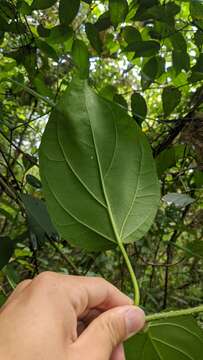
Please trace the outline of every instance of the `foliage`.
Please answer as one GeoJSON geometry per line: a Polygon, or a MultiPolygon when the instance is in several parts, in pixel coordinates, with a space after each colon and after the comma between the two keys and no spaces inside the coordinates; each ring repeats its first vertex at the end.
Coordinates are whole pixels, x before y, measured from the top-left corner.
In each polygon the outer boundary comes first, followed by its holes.
{"type": "MultiPolygon", "coordinates": [[[[117,225],[126,214],[140,171],[138,164],[142,164],[142,184],[151,186],[144,188],[148,196],[142,198],[142,204],[135,196],[138,207],[130,220],[130,230],[140,229],[122,249],[131,263],[131,276],[134,269],[140,286],[141,304],[148,314],[167,309],[194,307],[201,304],[203,197],[203,117],[202,110],[203,88],[203,2],[198,0],[184,1],[142,0],[86,0],[82,1],[26,0],[0,0],[0,151],[0,279],[1,283],[0,304],[4,301],[16,283],[25,278],[47,269],[66,273],[103,276],[131,296],[133,292],[130,279],[121,252],[108,228],[106,208],[86,196],[85,187],[101,202],[105,201],[101,192],[101,184],[104,164],[111,159],[115,136],[115,122],[118,129],[120,151],[118,173],[111,174],[107,190],[117,225]],[[79,216],[81,220],[88,219],[88,225],[105,234],[105,238],[91,230],[84,231],[82,226],[62,231],[64,212],[54,204],[52,210],[53,194],[48,196],[48,189],[45,184],[45,176],[53,191],[60,192],[62,205],[79,216]],[[149,198],[155,180],[154,163],[157,168],[162,198],[155,221],[148,232],[157,204],[157,196],[149,198]],[[100,142],[98,158],[102,160],[100,170],[96,162],[94,145],[87,124],[90,118],[94,127],[95,143],[100,142]],[[76,184],[64,160],[69,153],[68,163],[77,168],[80,179],[76,184]],[[38,150],[50,112],[51,116],[43,138],[40,164],[42,177],[40,180],[38,150]],[[52,163],[59,155],[59,149],[64,155],[62,163],[52,163]],[[75,91],[71,90],[71,80],[79,77],[75,91]],[[148,213],[150,219],[143,228],[140,224],[148,213]],[[147,152],[141,163],[140,148],[147,152]],[[47,212],[43,196],[45,196],[52,221],[47,212]],[[59,137],[53,128],[58,123],[59,137]],[[93,151],[93,160],[85,155],[93,151]],[[154,161],[150,153],[148,142],[152,148],[154,161]],[[48,154],[53,161],[44,159],[48,154]],[[104,251],[109,245],[114,248],[104,251]]],[[[156,321],[150,322],[148,331],[131,340],[126,350],[128,359],[136,359],[140,351],[143,359],[198,358],[202,345],[198,340],[201,331],[190,317],[170,318],[169,325],[156,325],[156,321]],[[148,341],[150,336],[160,339],[156,343],[148,341]]],[[[198,324],[202,325],[201,316],[197,315],[198,324]]]]}

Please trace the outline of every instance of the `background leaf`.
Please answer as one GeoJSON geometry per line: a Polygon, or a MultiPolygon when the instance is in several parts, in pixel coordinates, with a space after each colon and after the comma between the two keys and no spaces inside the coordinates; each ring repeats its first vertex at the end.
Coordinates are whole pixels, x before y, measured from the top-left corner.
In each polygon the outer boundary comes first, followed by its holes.
{"type": "Polygon", "coordinates": [[[8,237],[6,236],[0,236],[0,271],[9,261],[9,260],[11,257],[14,250],[15,242],[8,237]]]}
{"type": "Polygon", "coordinates": [[[161,199],[165,201],[165,202],[172,203],[176,206],[179,207],[184,207],[194,202],[196,200],[190,197],[190,196],[186,194],[174,193],[168,193],[161,199]]]}
{"type": "Polygon", "coordinates": [[[21,197],[25,207],[29,225],[32,238],[34,235],[41,246],[46,239],[46,235],[55,239],[58,239],[58,235],[56,230],[52,223],[52,222],[47,211],[47,209],[45,203],[41,200],[30,195],[26,194],[21,194],[21,197]]]}
{"type": "Polygon", "coordinates": [[[52,6],[56,3],[57,0],[33,0],[32,4],[31,5],[31,9],[34,10],[41,10],[46,9],[52,6]]]}
{"type": "Polygon", "coordinates": [[[109,0],[109,6],[110,18],[112,23],[116,28],[118,24],[123,22],[125,19],[127,15],[128,11],[128,4],[127,0],[109,0]]]}
{"type": "Polygon", "coordinates": [[[99,33],[95,25],[90,23],[86,23],[85,28],[88,39],[90,42],[90,43],[92,46],[97,52],[99,55],[102,51],[102,42],[100,38],[99,33]]]}
{"type": "Polygon", "coordinates": [[[141,125],[147,114],[147,106],[146,102],[144,98],[141,94],[134,92],[131,97],[131,107],[133,116],[138,124],[141,125]]]}
{"type": "Polygon", "coordinates": [[[60,0],[59,5],[59,17],[61,24],[69,25],[74,19],[76,16],[79,10],[80,6],[80,0],[60,0]]]}
{"type": "Polygon", "coordinates": [[[162,95],[162,99],[164,114],[166,117],[172,113],[179,103],[181,99],[181,94],[180,90],[172,86],[167,86],[169,87],[164,88],[162,95]]]}

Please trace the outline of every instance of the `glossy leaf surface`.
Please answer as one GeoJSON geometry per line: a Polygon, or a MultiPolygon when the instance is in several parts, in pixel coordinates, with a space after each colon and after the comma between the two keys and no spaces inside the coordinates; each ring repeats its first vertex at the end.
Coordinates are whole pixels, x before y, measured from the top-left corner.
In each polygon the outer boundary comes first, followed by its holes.
{"type": "Polygon", "coordinates": [[[62,237],[69,239],[72,243],[93,250],[113,247],[119,240],[125,243],[133,242],[143,236],[148,230],[154,218],[159,201],[159,187],[155,167],[150,148],[146,139],[139,127],[128,115],[122,107],[104,99],[95,94],[85,81],[76,80],[62,97],[58,105],[53,111],[43,136],[40,151],[40,165],[43,187],[49,211],[55,225],[62,237]]]}
{"type": "Polygon", "coordinates": [[[127,341],[125,347],[127,360],[196,360],[200,360],[201,354],[203,350],[203,332],[197,325],[196,321],[190,315],[181,317],[166,319],[150,323],[148,331],[138,334],[127,341]]]}

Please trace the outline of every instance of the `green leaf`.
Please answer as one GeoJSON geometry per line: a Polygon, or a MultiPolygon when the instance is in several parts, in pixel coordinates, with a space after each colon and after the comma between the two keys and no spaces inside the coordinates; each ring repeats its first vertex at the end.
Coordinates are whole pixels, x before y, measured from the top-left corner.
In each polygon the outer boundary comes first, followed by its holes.
{"type": "Polygon", "coordinates": [[[125,48],[125,51],[134,51],[135,53],[135,57],[141,57],[139,56],[145,57],[149,57],[154,55],[157,54],[160,49],[160,45],[159,42],[153,40],[150,40],[146,41],[139,41],[131,43],[125,48]]]}
{"type": "Polygon", "coordinates": [[[75,65],[77,68],[79,75],[81,79],[85,79],[88,78],[89,74],[89,53],[87,47],[83,41],[76,39],[73,43],[72,51],[72,55],[73,61],[75,65]]]}
{"type": "Polygon", "coordinates": [[[158,62],[157,57],[153,56],[155,57],[150,58],[144,65],[141,71],[141,79],[142,89],[144,90],[148,88],[154,81],[157,76],[159,66],[158,62]]]}
{"type": "Polygon", "coordinates": [[[128,109],[128,105],[127,102],[124,97],[120,94],[115,94],[113,98],[113,101],[117,103],[118,104],[119,104],[125,108],[128,109]]]}
{"type": "Polygon", "coordinates": [[[194,173],[194,177],[196,186],[198,187],[202,187],[203,185],[203,171],[199,171],[197,169],[194,173]]]}
{"type": "Polygon", "coordinates": [[[0,236],[0,271],[8,262],[12,255],[14,250],[15,242],[8,237],[6,236],[0,236]]]}
{"type": "Polygon", "coordinates": [[[111,23],[109,11],[107,11],[101,15],[100,16],[94,25],[95,25],[95,26],[99,32],[102,31],[106,30],[107,29],[112,25],[111,23]]]}
{"type": "Polygon", "coordinates": [[[117,92],[117,90],[115,86],[111,85],[107,85],[101,89],[99,93],[100,95],[101,96],[108,100],[113,101],[114,98],[117,92]]]}
{"type": "Polygon", "coordinates": [[[101,54],[102,50],[102,41],[101,41],[99,33],[97,29],[94,24],[88,23],[86,23],[85,28],[88,39],[93,48],[97,51],[98,54],[101,54]]]}
{"type": "Polygon", "coordinates": [[[109,6],[110,18],[112,23],[116,28],[120,23],[124,22],[126,17],[128,13],[128,4],[127,0],[109,0],[109,6]]]}
{"type": "Polygon", "coordinates": [[[149,145],[136,122],[131,119],[123,108],[96,95],[85,81],[76,80],[71,84],[52,113],[43,136],[40,148],[40,171],[45,197],[50,214],[55,225],[62,237],[69,240],[75,245],[92,250],[100,250],[113,247],[119,242],[128,243],[133,242],[142,237],[148,230],[154,218],[159,201],[159,185],[155,169],[155,165],[149,145]]]}
{"type": "Polygon", "coordinates": [[[56,3],[57,0],[33,0],[32,4],[31,5],[31,9],[34,10],[41,10],[46,9],[52,6],[56,3]]]}
{"type": "Polygon", "coordinates": [[[56,44],[60,43],[64,44],[67,41],[73,38],[73,33],[72,29],[65,25],[61,25],[61,24],[50,29],[50,34],[47,40],[48,40],[50,44],[56,44]]]}
{"type": "Polygon", "coordinates": [[[31,233],[35,234],[37,240],[41,245],[45,240],[47,235],[50,237],[54,237],[55,239],[59,238],[56,230],[52,223],[52,222],[47,211],[47,209],[45,203],[41,200],[30,195],[26,194],[21,194],[21,197],[25,207],[28,220],[28,222],[31,233]]]}
{"type": "Polygon", "coordinates": [[[161,22],[165,22],[170,24],[174,24],[174,17],[179,13],[181,8],[176,4],[175,3],[170,1],[167,4],[150,6],[149,9],[148,7],[147,9],[143,3],[143,1],[137,11],[136,16],[132,19],[141,21],[151,19],[155,19],[160,21],[161,22]]]}
{"type": "Polygon", "coordinates": [[[195,32],[194,37],[194,39],[195,43],[198,48],[202,48],[201,47],[203,44],[203,30],[199,29],[195,32]]]}
{"type": "Polygon", "coordinates": [[[203,333],[192,316],[183,316],[179,317],[150,322],[148,330],[133,337],[127,341],[125,345],[126,357],[127,360],[172,360],[200,360],[200,355],[203,350],[203,333]]]}
{"type": "Polygon", "coordinates": [[[131,26],[126,26],[123,30],[122,35],[123,33],[124,40],[129,44],[133,43],[137,41],[142,41],[142,38],[140,32],[135,27],[131,26]]]}
{"type": "Polygon", "coordinates": [[[48,57],[51,58],[56,61],[58,60],[58,56],[56,52],[52,46],[51,46],[45,41],[38,39],[36,39],[36,44],[39,49],[48,57]]]}
{"type": "Polygon", "coordinates": [[[159,177],[168,169],[176,165],[176,162],[180,159],[182,159],[185,154],[186,156],[185,145],[176,145],[172,147],[167,149],[166,149],[159,154],[156,159],[157,170],[158,172],[159,177]]]}
{"type": "Polygon", "coordinates": [[[172,56],[173,66],[176,72],[176,75],[178,75],[181,71],[183,69],[186,71],[188,71],[190,67],[190,57],[187,52],[184,52],[180,50],[176,50],[172,52],[172,56]]]}
{"type": "Polygon", "coordinates": [[[26,179],[27,183],[36,188],[41,188],[41,183],[39,179],[38,179],[34,176],[30,174],[28,174],[27,176],[26,174],[26,179]]]}
{"type": "Polygon", "coordinates": [[[24,167],[26,171],[33,167],[35,165],[37,165],[37,158],[26,153],[23,153],[23,157],[22,158],[24,167]]]}
{"type": "Polygon", "coordinates": [[[181,207],[185,207],[190,204],[191,204],[196,200],[190,197],[190,196],[186,194],[176,193],[169,193],[164,196],[163,196],[162,200],[168,203],[171,203],[178,207],[183,208],[181,207]]]}
{"type": "Polygon", "coordinates": [[[38,24],[37,31],[39,35],[39,36],[47,38],[45,37],[48,37],[50,34],[50,29],[46,28],[41,24],[39,26],[38,24]]]}
{"type": "Polygon", "coordinates": [[[147,106],[146,102],[144,98],[141,94],[134,92],[131,97],[131,108],[133,116],[138,124],[141,125],[144,120],[145,120],[147,113],[147,106]]]}
{"type": "Polygon", "coordinates": [[[179,32],[176,32],[176,33],[170,36],[170,40],[172,45],[174,49],[174,50],[178,51],[182,51],[183,53],[187,52],[187,44],[186,40],[183,35],[179,32]]]}
{"type": "Polygon", "coordinates": [[[198,20],[203,20],[203,1],[201,0],[191,0],[190,8],[190,12],[193,19],[198,20]]]}
{"type": "Polygon", "coordinates": [[[61,24],[68,25],[74,20],[79,10],[80,6],[80,0],[60,0],[59,5],[59,17],[61,24]]]}
{"type": "Polygon", "coordinates": [[[203,241],[201,240],[196,240],[194,241],[193,241],[187,245],[187,251],[188,249],[191,254],[187,254],[190,258],[191,256],[194,257],[199,257],[203,258],[203,241]]]}
{"type": "Polygon", "coordinates": [[[178,88],[177,88],[173,86],[167,86],[169,87],[165,87],[162,94],[162,99],[164,114],[166,118],[169,114],[170,115],[180,102],[181,98],[181,93],[178,88]]]}

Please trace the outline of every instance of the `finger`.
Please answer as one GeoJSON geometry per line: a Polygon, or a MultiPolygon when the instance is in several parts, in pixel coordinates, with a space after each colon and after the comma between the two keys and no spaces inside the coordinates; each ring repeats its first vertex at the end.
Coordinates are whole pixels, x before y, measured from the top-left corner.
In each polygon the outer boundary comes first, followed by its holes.
{"type": "Polygon", "coordinates": [[[19,283],[15,289],[11,294],[7,300],[1,308],[0,311],[4,311],[2,310],[9,304],[24,290],[29,286],[32,281],[31,279],[27,279],[19,283]]]}
{"type": "Polygon", "coordinates": [[[83,277],[71,276],[63,279],[64,287],[67,281],[67,289],[70,295],[70,299],[73,306],[76,312],[77,316],[79,316],[84,313],[88,309],[92,309],[96,308],[100,310],[106,310],[110,309],[114,307],[125,305],[130,305],[134,302],[127,296],[121,292],[114,286],[105,280],[101,278],[91,277],[83,277]],[[70,293],[70,286],[73,289],[70,293]]]}
{"type": "Polygon", "coordinates": [[[60,305],[67,312],[67,304],[72,305],[77,318],[87,310],[96,308],[100,310],[107,310],[113,307],[132,304],[132,300],[107,281],[101,278],[93,277],[85,277],[64,275],[48,272],[46,272],[41,274],[33,280],[33,284],[38,290],[38,296],[45,296],[49,298],[49,303],[56,304],[60,305]]]}
{"type": "MultiPolygon", "coordinates": [[[[144,326],[145,320],[144,312],[140,308],[132,306],[122,306],[107,311],[102,314],[95,319],[81,335],[74,344],[70,345],[75,349],[76,352],[81,352],[81,355],[85,350],[89,355],[89,360],[103,360],[110,359],[114,349],[128,337],[138,332],[144,326]],[[92,345],[92,339],[94,339],[94,348],[92,345]]],[[[121,356],[121,351],[117,350],[118,356],[121,356]]]]}
{"type": "Polygon", "coordinates": [[[111,358],[111,360],[125,360],[125,356],[123,344],[120,344],[120,346],[119,344],[113,352],[111,358]]]}

